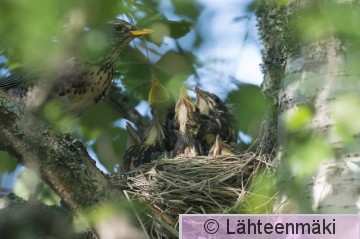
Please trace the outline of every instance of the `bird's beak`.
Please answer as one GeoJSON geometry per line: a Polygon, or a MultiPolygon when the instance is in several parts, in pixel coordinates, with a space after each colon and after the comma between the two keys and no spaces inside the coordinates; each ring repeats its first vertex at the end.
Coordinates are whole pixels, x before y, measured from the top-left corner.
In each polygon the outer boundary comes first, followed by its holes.
{"type": "Polygon", "coordinates": [[[207,115],[209,115],[209,106],[206,99],[207,99],[207,95],[198,87],[196,85],[195,89],[196,95],[196,105],[200,110],[201,113],[207,115]]]}
{"type": "Polygon", "coordinates": [[[216,139],[213,145],[209,151],[209,154],[212,155],[221,155],[221,153],[223,146],[221,138],[217,134],[216,139]]]}
{"type": "Polygon", "coordinates": [[[201,91],[199,87],[197,86],[195,86],[195,91],[197,94],[201,93],[201,91]]]}
{"type": "Polygon", "coordinates": [[[139,136],[133,127],[129,122],[126,122],[126,128],[129,134],[131,140],[130,141],[131,143],[127,146],[129,147],[133,145],[139,145],[141,141],[139,136]]]}
{"type": "Polygon", "coordinates": [[[204,98],[206,97],[204,97],[205,95],[205,94],[199,87],[195,86],[195,90],[197,98],[199,97],[204,98]]]}
{"type": "Polygon", "coordinates": [[[152,33],[154,31],[150,29],[134,29],[136,30],[131,30],[130,32],[132,35],[133,36],[137,37],[147,35],[152,33]]]}
{"type": "Polygon", "coordinates": [[[192,112],[195,112],[196,111],[196,107],[194,103],[191,100],[187,92],[187,89],[183,86],[182,85],[180,92],[180,99],[181,99],[188,103],[187,105],[190,105],[192,112]]]}
{"type": "Polygon", "coordinates": [[[189,98],[187,91],[188,90],[184,87],[186,86],[182,86],[180,89],[180,97],[186,99],[184,98],[189,98]]]}
{"type": "Polygon", "coordinates": [[[170,97],[168,92],[164,86],[162,85],[158,79],[155,74],[152,74],[152,86],[149,94],[148,101],[151,106],[154,102],[162,102],[167,101],[170,97]]]}

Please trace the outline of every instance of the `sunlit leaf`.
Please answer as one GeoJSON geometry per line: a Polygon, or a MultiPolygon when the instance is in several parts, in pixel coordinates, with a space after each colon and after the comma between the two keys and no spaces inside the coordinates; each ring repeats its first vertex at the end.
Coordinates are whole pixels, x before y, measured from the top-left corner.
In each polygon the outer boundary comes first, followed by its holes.
{"type": "Polygon", "coordinates": [[[32,171],[28,169],[26,169],[19,175],[14,188],[14,192],[20,197],[24,199],[28,199],[36,190],[37,186],[41,183],[41,181],[37,175],[32,171]]]}
{"type": "Polygon", "coordinates": [[[37,176],[35,172],[29,169],[26,169],[21,172],[16,181],[14,189],[14,193],[23,199],[28,200],[31,196],[34,199],[40,200],[43,203],[50,205],[59,204],[60,200],[59,196],[52,190],[37,176]]]}
{"type": "Polygon", "coordinates": [[[286,112],[284,116],[286,124],[289,130],[292,131],[298,130],[306,125],[310,121],[313,116],[313,114],[312,110],[307,107],[303,106],[299,106],[293,108],[286,112]]]}
{"type": "Polygon", "coordinates": [[[180,88],[183,86],[186,79],[187,78],[183,75],[173,75],[175,76],[171,77],[169,81],[165,83],[166,88],[167,88],[171,95],[175,97],[176,99],[179,97],[180,93],[180,88]]]}
{"type": "Polygon", "coordinates": [[[269,172],[258,172],[258,174],[252,178],[251,183],[250,181],[249,191],[243,203],[238,206],[238,213],[249,214],[264,214],[268,213],[272,211],[272,204],[275,191],[274,192],[275,181],[275,177],[269,172]]]}
{"type": "Polygon", "coordinates": [[[313,138],[304,143],[300,143],[292,142],[289,146],[287,160],[289,160],[290,166],[290,170],[292,175],[302,175],[297,179],[301,180],[308,177],[309,175],[313,174],[318,167],[321,162],[332,157],[332,151],[328,143],[324,140],[320,138],[313,138]]]}

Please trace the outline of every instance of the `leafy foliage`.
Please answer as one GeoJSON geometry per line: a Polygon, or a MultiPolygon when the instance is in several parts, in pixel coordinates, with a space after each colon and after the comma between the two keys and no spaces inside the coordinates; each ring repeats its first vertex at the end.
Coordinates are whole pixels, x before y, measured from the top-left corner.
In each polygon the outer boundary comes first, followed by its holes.
{"type": "Polygon", "coordinates": [[[253,85],[247,84],[239,85],[239,89],[230,93],[228,97],[228,102],[232,108],[233,113],[236,118],[237,125],[239,130],[255,139],[259,137],[261,125],[264,119],[264,115],[266,107],[265,99],[261,92],[260,87],[253,85]]]}
{"type": "Polygon", "coordinates": [[[5,152],[0,151],[0,157],[1,161],[0,168],[0,174],[1,174],[7,171],[11,171],[15,170],[16,166],[17,166],[17,162],[14,160],[5,152]]]}
{"type": "Polygon", "coordinates": [[[249,189],[250,193],[248,194],[244,204],[238,205],[237,209],[237,213],[246,214],[265,214],[270,212],[273,210],[268,206],[272,205],[271,202],[274,198],[273,198],[275,187],[274,188],[276,180],[273,174],[268,171],[264,171],[256,173],[257,174],[250,183],[249,189]]]}

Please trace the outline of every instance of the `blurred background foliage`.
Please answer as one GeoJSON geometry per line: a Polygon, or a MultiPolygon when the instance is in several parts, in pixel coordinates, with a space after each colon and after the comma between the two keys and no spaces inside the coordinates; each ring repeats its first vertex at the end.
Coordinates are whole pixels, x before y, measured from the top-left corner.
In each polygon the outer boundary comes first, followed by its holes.
{"type": "Polygon", "coordinates": [[[359,138],[357,136],[360,130],[357,118],[360,112],[360,95],[358,90],[359,60],[359,50],[360,30],[357,26],[360,15],[359,2],[326,1],[318,0],[316,1],[308,1],[308,5],[300,10],[294,7],[289,9],[296,10],[288,19],[289,25],[285,36],[287,41],[286,49],[291,57],[304,62],[304,65],[287,76],[286,83],[296,85],[300,80],[303,82],[293,97],[299,101],[296,105],[282,113],[279,119],[283,122],[286,129],[286,142],[282,142],[285,146],[281,156],[282,160],[277,173],[277,188],[283,192],[297,204],[300,213],[315,213],[322,208],[313,209],[313,205],[320,202],[314,202],[312,196],[316,197],[323,194],[312,184],[319,171],[319,165],[327,160],[335,159],[343,160],[347,153],[358,153],[359,138]],[[326,92],[326,85],[332,88],[330,92],[326,92]],[[326,94],[327,100],[322,100],[324,92],[326,94]],[[308,52],[300,52],[300,48],[308,52]],[[301,68],[308,70],[304,73],[301,68]],[[331,53],[335,50],[336,54],[331,53]]]}

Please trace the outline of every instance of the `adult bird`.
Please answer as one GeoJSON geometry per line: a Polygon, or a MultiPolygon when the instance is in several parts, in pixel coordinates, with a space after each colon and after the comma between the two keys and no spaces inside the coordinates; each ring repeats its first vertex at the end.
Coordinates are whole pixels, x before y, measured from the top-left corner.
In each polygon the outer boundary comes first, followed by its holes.
{"type": "MultiPolygon", "coordinates": [[[[148,100],[153,116],[152,122],[141,141],[128,148],[125,152],[123,160],[123,171],[126,172],[135,168],[142,164],[151,162],[159,157],[165,152],[170,151],[174,144],[175,136],[173,132],[173,128],[174,102],[167,90],[159,81],[153,73],[152,78],[152,86],[149,95],[148,100]]],[[[133,131],[133,127],[127,127],[131,138],[136,139],[136,135],[133,131]]]]}
{"type": "Polygon", "coordinates": [[[207,153],[216,142],[216,137],[219,136],[218,142],[222,141],[233,148],[236,144],[236,138],[234,130],[234,120],[229,110],[223,101],[216,95],[212,93],[202,90],[197,86],[195,87],[196,97],[196,105],[199,109],[203,121],[207,122],[207,126],[202,131],[201,141],[207,153]]]}
{"type": "Polygon", "coordinates": [[[152,32],[148,29],[140,29],[125,21],[117,19],[109,22],[111,29],[109,36],[110,42],[103,56],[98,60],[94,62],[76,57],[76,56],[70,58],[61,63],[54,72],[50,72],[50,74],[38,75],[33,72],[19,72],[11,75],[0,81],[0,87],[6,91],[16,100],[24,105],[29,109],[35,111],[49,98],[56,99],[62,106],[65,111],[75,115],[80,115],[91,106],[98,102],[105,93],[113,78],[114,68],[122,51],[128,44],[134,38],[143,36],[152,32]]]}
{"type": "Polygon", "coordinates": [[[193,156],[202,155],[203,151],[201,143],[199,138],[201,126],[202,122],[201,122],[199,109],[196,106],[192,101],[187,93],[186,88],[182,87],[180,92],[180,96],[178,101],[175,107],[175,124],[179,127],[178,134],[178,138],[176,143],[173,154],[175,156],[182,155],[189,156],[193,156]]]}

